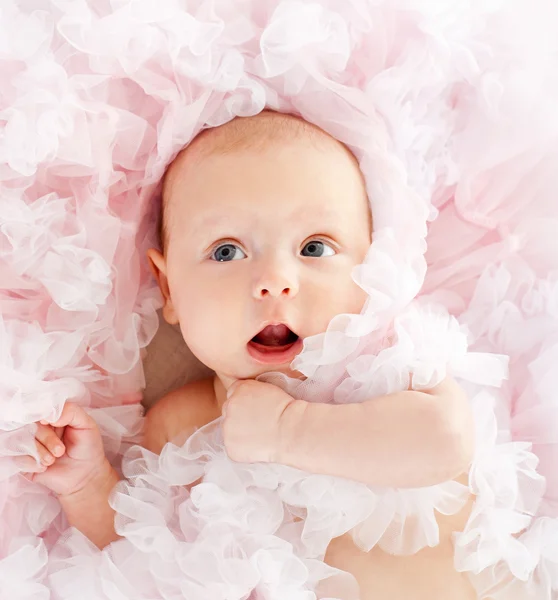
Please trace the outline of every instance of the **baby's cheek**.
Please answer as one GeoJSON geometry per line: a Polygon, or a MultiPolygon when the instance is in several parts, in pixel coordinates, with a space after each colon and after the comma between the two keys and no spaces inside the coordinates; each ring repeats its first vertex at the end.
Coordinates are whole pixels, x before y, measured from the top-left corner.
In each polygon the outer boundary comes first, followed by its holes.
{"type": "Polygon", "coordinates": [[[354,290],[352,294],[351,301],[351,313],[355,313],[357,314],[361,313],[365,303],[368,297],[368,295],[363,289],[359,287],[353,282],[353,286],[354,290]]]}
{"type": "Polygon", "coordinates": [[[186,317],[181,323],[181,328],[184,340],[193,354],[205,365],[214,370],[219,368],[220,364],[233,342],[231,330],[234,319],[229,318],[228,307],[222,305],[226,301],[223,296],[208,294],[201,302],[196,299],[190,300],[186,317]]]}
{"type": "Polygon", "coordinates": [[[214,328],[209,327],[202,322],[196,321],[181,327],[184,340],[189,349],[200,362],[206,366],[213,369],[214,367],[213,363],[217,357],[217,349],[214,339],[214,328]]]}
{"type": "Polygon", "coordinates": [[[181,331],[185,342],[194,354],[200,358],[198,355],[208,343],[213,329],[208,327],[209,319],[208,311],[204,310],[203,303],[196,302],[194,298],[182,306],[180,322],[181,331]]]}
{"type": "Polygon", "coordinates": [[[335,299],[337,314],[346,313],[355,314],[359,314],[364,306],[365,302],[368,297],[365,291],[356,284],[349,275],[344,280],[339,282],[332,294],[335,299]]]}
{"type": "Polygon", "coordinates": [[[329,285],[320,290],[308,303],[304,310],[306,317],[305,325],[307,330],[306,335],[314,335],[325,331],[333,318],[341,314],[360,314],[368,295],[352,281],[348,283],[346,278],[339,278],[334,285],[329,285]]]}

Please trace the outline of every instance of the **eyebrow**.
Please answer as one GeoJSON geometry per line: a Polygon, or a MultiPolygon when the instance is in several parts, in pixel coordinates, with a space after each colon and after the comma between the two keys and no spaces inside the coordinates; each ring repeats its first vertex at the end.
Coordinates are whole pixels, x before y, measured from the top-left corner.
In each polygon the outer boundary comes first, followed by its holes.
{"type": "Polygon", "coordinates": [[[303,218],[307,216],[312,217],[317,214],[321,219],[319,220],[330,221],[337,223],[339,219],[339,212],[329,209],[326,205],[316,210],[315,208],[309,209],[306,207],[301,208],[303,209],[298,209],[291,214],[291,216],[298,219],[303,218]]]}
{"type": "Polygon", "coordinates": [[[227,225],[231,221],[230,217],[222,214],[216,214],[215,213],[198,217],[194,216],[191,222],[198,229],[204,229],[208,227],[214,227],[222,225],[227,225]]]}
{"type": "MultiPolygon", "coordinates": [[[[286,218],[292,218],[295,222],[309,217],[326,224],[336,224],[340,221],[338,212],[325,208],[317,210],[303,207],[302,210],[297,208],[286,218]]],[[[227,226],[232,221],[232,215],[227,215],[220,213],[209,213],[211,214],[192,218],[191,223],[197,229],[203,229],[211,227],[227,226]]],[[[235,210],[234,218],[242,217],[242,212],[235,210]]]]}
{"type": "MultiPolygon", "coordinates": [[[[333,210],[328,207],[325,199],[321,207],[309,207],[304,205],[294,208],[291,213],[286,216],[296,222],[307,218],[317,226],[336,229],[340,221],[340,216],[339,211],[333,210]]],[[[238,208],[234,208],[234,215],[232,208],[230,214],[226,214],[223,209],[216,211],[216,210],[203,215],[196,214],[192,216],[190,223],[196,231],[196,233],[203,234],[204,230],[229,226],[232,220],[243,219],[243,212],[247,213],[243,220],[248,220],[252,211],[248,209],[244,211],[238,208]]],[[[230,207],[234,204],[231,198],[230,207]]]]}

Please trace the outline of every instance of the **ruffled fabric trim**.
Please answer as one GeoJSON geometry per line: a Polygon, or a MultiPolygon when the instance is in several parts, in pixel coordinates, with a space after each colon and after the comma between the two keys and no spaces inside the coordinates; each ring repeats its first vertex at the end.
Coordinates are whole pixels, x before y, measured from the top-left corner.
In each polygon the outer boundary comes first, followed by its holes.
{"type": "Polygon", "coordinates": [[[558,158],[556,39],[557,6],[551,2],[495,1],[476,6],[469,3],[304,1],[299,0],[179,2],[53,0],[46,10],[7,0],[0,7],[0,68],[3,84],[0,106],[0,426],[0,589],[7,598],[150,599],[169,596],[247,598],[357,598],[354,579],[325,565],[322,559],[330,537],[350,531],[359,546],[406,554],[439,541],[435,513],[456,514],[471,491],[477,497],[466,529],[455,537],[456,567],[468,573],[481,598],[551,600],[558,592],[555,544],[558,500],[555,368],[558,352],[556,163],[558,158]],[[168,446],[160,459],[133,446],[139,439],[142,422],[137,393],[144,383],[140,355],[155,333],[160,299],[142,257],[153,243],[159,181],[167,164],[202,128],[260,112],[265,106],[299,115],[319,125],[352,149],[364,174],[374,216],[374,240],[364,264],[354,270],[354,279],[370,297],[361,315],[339,315],[324,334],[307,340],[294,366],[308,377],[304,382],[269,374],[267,378],[307,401],[355,402],[412,386],[421,390],[453,374],[468,391],[476,417],[478,448],[468,488],[452,482],[421,490],[384,490],[273,466],[235,466],[224,456],[217,425],[199,432],[186,445],[168,446]],[[117,467],[125,451],[124,471],[131,481],[118,487],[113,498],[121,540],[101,552],[67,525],[54,498],[17,474],[14,457],[33,452],[33,422],[58,414],[68,399],[87,405],[102,426],[109,456],[117,467]]]}

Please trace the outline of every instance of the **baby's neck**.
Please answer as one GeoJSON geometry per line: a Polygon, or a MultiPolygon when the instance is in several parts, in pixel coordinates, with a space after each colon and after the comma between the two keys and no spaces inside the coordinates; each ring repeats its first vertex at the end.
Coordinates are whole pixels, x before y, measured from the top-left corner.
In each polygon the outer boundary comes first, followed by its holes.
{"type": "Polygon", "coordinates": [[[219,376],[215,375],[213,379],[213,384],[215,395],[215,403],[218,410],[221,415],[223,405],[227,399],[227,389],[225,385],[219,376]]]}

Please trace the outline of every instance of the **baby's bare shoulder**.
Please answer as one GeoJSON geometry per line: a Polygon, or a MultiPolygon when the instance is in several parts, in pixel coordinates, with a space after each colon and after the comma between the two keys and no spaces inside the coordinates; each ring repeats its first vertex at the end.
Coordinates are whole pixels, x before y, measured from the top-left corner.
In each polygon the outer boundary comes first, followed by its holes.
{"type": "Polygon", "coordinates": [[[190,383],[171,392],[162,398],[147,412],[144,431],[144,447],[159,454],[165,444],[184,433],[189,433],[217,418],[219,414],[216,404],[212,378],[190,383]]]}

